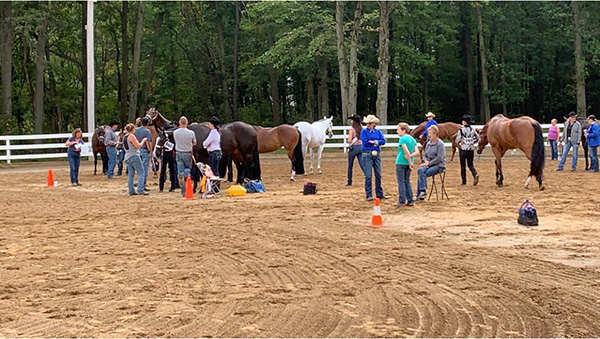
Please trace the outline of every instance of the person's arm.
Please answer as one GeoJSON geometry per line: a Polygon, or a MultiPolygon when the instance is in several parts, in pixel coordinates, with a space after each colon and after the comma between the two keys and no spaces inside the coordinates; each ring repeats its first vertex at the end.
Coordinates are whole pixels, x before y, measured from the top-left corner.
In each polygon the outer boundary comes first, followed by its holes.
{"type": "Polygon", "coordinates": [[[593,138],[598,136],[599,135],[598,130],[598,125],[594,124],[591,129],[590,133],[588,133],[588,137],[593,138]]]}
{"type": "Polygon", "coordinates": [[[378,145],[380,146],[385,145],[386,141],[385,137],[381,131],[382,130],[377,130],[379,131],[378,136],[378,145]]]}
{"type": "Polygon", "coordinates": [[[347,139],[347,143],[349,144],[351,143],[353,138],[354,138],[355,131],[354,128],[351,128],[349,131],[348,137],[347,139]]]}
{"type": "Polygon", "coordinates": [[[197,145],[197,142],[195,132],[194,135],[192,142],[192,145],[195,146],[197,145]]]}
{"type": "Polygon", "coordinates": [[[139,142],[134,134],[130,134],[128,137],[128,139],[136,149],[140,149],[142,146],[147,140],[146,138],[145,138],[141,140],[143,141],[139,142]]]}
{"type": "Polygon", "coordinates": [[[411,160],[411,155],[406,145],[404,143],[401,147],[404,154],[404,158],[408,161],[410,162],[411,160]]]}
{"type": "Polygon", "coordinates": [[[70,138],[66,141],[65,146],[69,147],[74,145],[78,143],[78,141],[76,140],[71,140],[71,138],[70,138]]]}
{"type": "Polygon", "coordinates": [[[360,137],[361,140],[363,145],[364,145],[363,147],[367,145],[369,145],[369,141],[367,135],[367,129],[363,129],[361,132],[360,137]]]}
{"type": "Polygon", "coordinates": [[[205,140],[203,141],[202,145],[206,150],[215,140],[216,142],[216,138],[213,132],[211,131],[205,140]]]}

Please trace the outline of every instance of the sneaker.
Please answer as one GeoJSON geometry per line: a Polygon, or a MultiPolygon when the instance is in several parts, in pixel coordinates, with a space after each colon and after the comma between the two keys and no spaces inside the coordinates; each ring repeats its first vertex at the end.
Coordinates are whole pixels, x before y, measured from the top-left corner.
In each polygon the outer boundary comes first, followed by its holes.
{"type": "Polygon", "coordinates": [[[179,184],[182,188],[185,183],[184,182],[184,175],[183,173],[179,173],[178,176],[179,184]]]}
{"type": "Polygon", "coordinates": [[[571,169],[571,172],[575,172],[577,170],[575,169],[571,169]]]}
{"type": "Polygon", "coordinates": [[[348,186],[352,186],[352,183],[347,183],[345,186],[350,187],[348,186]]]}
{"type": "Polygon", "coordinates": [[[77,183],[72,183],[71,186],[73,187],[77,187],[78,186],[77,183]]]}
{"type": "Polygon", "coordinates": [[[82,186],[82,184],[78,182],[75,184],[78,186],[82,186]]]}
{"type": "Polygon", "coordinates": [[[426,192],[420,192],[417,197],[417,199],[421,201],[425,200],[426,194],[426,192]]]}
{"type": "Polygon", "coordinates": [[[366,201],[373,201],[373,197],[368,197],[367,196],[366,201]]]}
{"type": "Polygon", "coordinates": [[[477,173],[474,177],[474,181],[473,185],[476,186],[477,186],[479,180],[479,176],[477,173]]]}
{"type": "Polygon", "coordinates": [[[383,196],[377,198],[382,199],[388,199],[391,197],[389,196],[384,194],[383,196]]]}
{"type": "Polygon", "coordinates": [[[413,207],[414,206],[414,202],[409,202],[405,204],[407,205],[405,206],[409,207],[413,207]]]}
{"type": "Polygon", "coordinates": [[[129,193],[130,196],[136,196],[139,194],[134,192],[133,193],[129,193]]]}
{"type": "Polygon", "coordinates": [[[146,196],[150,194],[149,193],[145,191],[141,192],[138,192],[137,195],[142,195],[146,196]]]}
{"type": "Polygon", "coordinates": [[[558,168],[556,169],[554,170],[556,171],[563,171],[563,169],[558,168]]]}

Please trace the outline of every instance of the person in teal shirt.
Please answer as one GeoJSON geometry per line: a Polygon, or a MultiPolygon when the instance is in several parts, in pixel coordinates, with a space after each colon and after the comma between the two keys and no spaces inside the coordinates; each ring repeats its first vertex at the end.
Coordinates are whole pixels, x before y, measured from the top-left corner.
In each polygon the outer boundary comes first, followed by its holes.
{"type": "Polygon", "coordinates": [[[411,172],[414,167],[414,157],[419,154],[419,153],[416,147],[417,142],[409,133],[409,125],[406,123],[399,123],[396,131],[399,136],[398,145],[398,154],[396,160],[396,176],[398,188],[398,206],[403,206],[405,205],[409,207],[414,206],[414,202],[412,190],[410,182],[410,176],[411,172]]]}

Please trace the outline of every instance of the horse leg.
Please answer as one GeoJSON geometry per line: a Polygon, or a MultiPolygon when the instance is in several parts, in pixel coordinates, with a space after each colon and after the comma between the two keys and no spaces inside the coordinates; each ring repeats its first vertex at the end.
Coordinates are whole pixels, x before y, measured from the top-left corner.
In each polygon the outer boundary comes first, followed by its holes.
{"type": "Polygon", "coordinates": [[[314,156],[313,148],[310,148],[310,164],[309,173],[312,174],[313,174],[313,154],[314,156]]]}
{"type": "Polygon", "coordinates": [[[324,144],[323,144],[319,146],[318,151],[318,157],[317,162],[318,162],[317,166],[318,170],[318,174],[322,174],[321,165],[321,161],[322,153],[324,148],[324,144]]]}
{"type": "Polygon", "coordinates": [[[97,175],[97,155],[98,154],[94,153],[94,175],[97,175]]]}
{"type": "Polygon", "coordinates": [[[290,159],[291,163],[291,175],[290,179],[291,181],[295,181],[295,174],[296,176],[294,157],[294,152],[293,148],[289,150],[288,151],[288,158],[290,159]]]}
{"type": "Polygon", "coordinates": [[[507,150],[502,150],[494,148],[493,147],[493,152],[496,158],[496,185],[499,187],[503,187],[503,176],[501,159],[505,153],[506,151],[507,150]]]}
{"type": "Polygon", "coordinates": [[[456,141],[452,140],[452,152],[451,161],[454,161],[456,151],[458,147],[458,145],[454,142],[456,141]]]}

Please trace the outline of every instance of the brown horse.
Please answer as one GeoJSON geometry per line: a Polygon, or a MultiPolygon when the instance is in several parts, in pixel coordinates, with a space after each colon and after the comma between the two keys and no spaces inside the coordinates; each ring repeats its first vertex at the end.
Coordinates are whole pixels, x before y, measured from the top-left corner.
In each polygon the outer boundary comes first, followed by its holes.
{"type": "Polygon", "coordinates": [[[537,121],[529,117],[524,116],[513,119],[506,118],[502,114],[498,114],[488,121],[483,128],[480,134],[480,138],[479,147],[477,153],[481,154],[485,147],[488,143],[492,146],[492,150],[496,159],[496,183],[498,187],[503,187],[503,177],[501,159],[507,150],[512,149],[519,149],[524,152],[526,156],[530,161],[530,171],[526,181],[525,187],[528,188],[530,183],[531,177],[535,176],[539,184],[539,189],[544,190],[542,179],[545,157],[544,141],[541,126],[537,121]]]}
{"type": "MultiPolygon", "coordinates": [[[[445,123],[437,124],[439,131],[439,138],[443,140],[448,138],[452,144],[452,152],[451,161],[453,161],[458,145],[455,140],[456,135],[459,131],[462,125],[450,122],[445,123]]],[[[416,139],[416,140],[420,142],[422,146],[420,150],[422,159],[422,152],[426,145],[426,140],[418,137],[423,133],[426,123],[422,123],[409,133],[416,139]]]]}
{"type": "Polygon", "coordinates": [[[97,173],[97,166],[98,154],[100,155],[102,162],[102,170],[103,174],[106,174],[108,169],[108,157],[105,144],[104,145],[105,137],[105,126],[100,126],[95,129],[92,136],[92,148],[94,159],[94,175],[98,174],[97,173]]]}
{"type": "Polygon", "coordinates": [[[302,175],[304,172],[301,136],[300,130],[290,125],[283,124],[273,128],[268,128],[257,126],[253,126],[257,133],[259,153],[266,153],[276,151],[282,147],[286,149],[288,157],[291,162],[291,176],[290,180],[294,181],[296,174],[302,175]]]}
{"type": "Polygon", "coordinates": [[[146,117],[150,119],[151,125],[155,127],[157,133],[159,134],[165,130],[176,126],[175,123],[167,119],[154,107],[151,107],[146,113],[146,117]]]}

